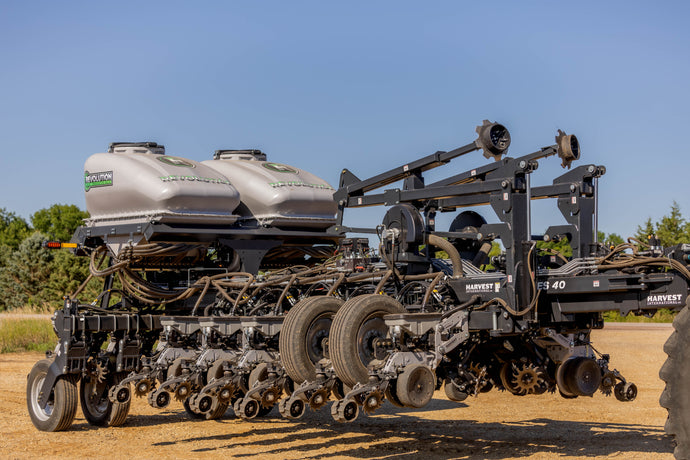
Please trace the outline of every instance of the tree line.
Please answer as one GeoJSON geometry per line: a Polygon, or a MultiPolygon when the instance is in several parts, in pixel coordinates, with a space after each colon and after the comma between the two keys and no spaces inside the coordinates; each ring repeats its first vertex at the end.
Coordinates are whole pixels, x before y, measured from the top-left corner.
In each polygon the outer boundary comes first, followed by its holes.
{"type": "MultiPolygon", "coordinates": [[[[88,258],[75,256],[67,250],[51,250],[43,248],[43,241],[50,240],[69,241],[77,228],[89,214],[74,205],[55,204],[31,214],[29,222],[5,208],[0,208],[0,311],[24,308],[52,311],[62,306],[64,296],[74,292],[89,276],[88,258]]],[[[634,237],[643,242],[651,235],[655,235],[665,247],[681,243],[690,243],[690,222],[683,217],[679,206],[675,201],[670,208],[670,212],[656,222],[649,218],[637,227],[634,237]]],[[[98,279],[93,279],[79,297],[83,301],[92,301],[100,290],[101,285],[98,279]]],[[[619,234],[599,232],[599,241],[612,245],[623,243],[624,239],[619,234]]],[[[556,243],[549,243],[548,247],[559,251],[567,257],[573,255],[567,240],[556,243]]]]}

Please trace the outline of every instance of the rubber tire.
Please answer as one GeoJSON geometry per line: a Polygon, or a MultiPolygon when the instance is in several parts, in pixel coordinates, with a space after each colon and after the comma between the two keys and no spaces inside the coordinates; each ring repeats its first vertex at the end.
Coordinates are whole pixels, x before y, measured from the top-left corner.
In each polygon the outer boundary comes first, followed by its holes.
{"type": "Polygon", "coordinates": [[[125,423],[131,404],[131,397],[126,403],[112,403],[108,398],[108,394],[111,388],[117,385],[127,377],[127,373],[121,372],[113,375],[112,381],[105,387],[105,398],[108,399],[106,409],[101,413],[92,412],[86,400],[86,387],[89,383],[87,378],[82,378],[79,387],[79,399],[82,412],[89,425],[102,427],[115,426],[120,426],[125,423]]]}
{"type": "Polygon", "coordinates": [[[394,381],[389,383],[385,391],[385,396],[388,401],[393,405],[400,408],[404,408],[405,407],[398,397],[397,394],[396,382],[394,381]]]}
{"type": "MultiPolygon", "coordinates": [[[[287,373],[298,386],[305,381],[314,381],[316,377],[316,362],[325,357],[323,351],[318,349],[320,344],[308,344],[308,336],[316,324],[324,325],[321,321],[325,319],[332,321],[337,312],[343,304],[342,300],[332,297],[319,296],[306,298],[293,307],[286,315],[279,338],[279,348],[282,363],[287,373]],[[315,361],[309,354],[310,349],[317,354],[315,361]]],[[[329,337],[329,331],[325,336],[329,337]]]]}
{"type": "Polygon", "coordinates": [[[78,402],[77,377],[72,375],[64,375],[57,378],[53,389],[53,404],[51,414],[47,415],[43,412],[39,415],[35,411],[42,411],[38,405],[38,392],[53,360],[43,359],[34,365],[27,377],[27,407],[32,422],[38,430],[48,432],[62,431],[68,429],[72,424],[76,414],[78,402]],[[32,394],[36,395],[35,401],[32,394]]]}
{"type": "MultiPolygon", "coordinates": [[[[225,413],[229,407],[229,403],[220,403],[216,397],[214,407],[212,407],[211,411],[205,414],[205,418],[208,420],[215,420],[221,418],[225,413]]],[[[207,383],[210,383],[211,379],[215,378],[216,379],[224,377],[223,362],[224,361],[220,360],[212,365],[207,374],[207,383]]]]}
{"type": "Polygon", "coordinates": [[[398,376],[396,384],[396,394],[398,399],[403,406],[413,408],[421,408],[427,405],[433,397],[436,384],[436,378],[432,370],[427,366],[420,364],[413,364],[405,367],[402,373],[398,376]]]}
{"type": "Polygon", "coordinates": [[[368,362],[364,363],[360,357],[358,349],[358,335],[361,327],[369,320],[376,318],[381,318],[386,315],[406,312],[405,308],[393,298],[376,294],[367,294],[348,299],[335,316],[331,328],[329,344],[330,357],[337,376],[349,387],[353,387],[358,383],[367,383],[369,374],[367,368],[368,362]]]}
{"type": "MultiPolygon", "coordinates": [[[[260,382],[268,378],[268,363],[259,363],[251,372],[248,379],[248,388],[250,389],[254,386],[256,382],[260,382]]],[[[273,405],[269,407],[265,407],[259,404],[259,409],[256,417],[262,417],[267,415],[273,410],[273,405]]]]}
{"type": "Polygon", "coordinates": [[[444,391],[447,398],[452,401],[457,402],[461,402],[467,399],[469,395],[467,393],[461,392],[451,380],[451,379],[447,378],[444,382],[444,391]]]}
{"type": "Polygon", "coordinates": [[[690,386],[687,382],[690,382],[690,347],[690,297],[688,297],[685,308],[677,315],[673,323],[674,331],[665,344],[664,349],[668,357],[660,371],[660,378],[667,384],[660,398],[660,405],[668,410],[668,416],[665,426],[666,433],[674,437],[676,444],[674,455],[679,459],[690,459],[690,386]]]}

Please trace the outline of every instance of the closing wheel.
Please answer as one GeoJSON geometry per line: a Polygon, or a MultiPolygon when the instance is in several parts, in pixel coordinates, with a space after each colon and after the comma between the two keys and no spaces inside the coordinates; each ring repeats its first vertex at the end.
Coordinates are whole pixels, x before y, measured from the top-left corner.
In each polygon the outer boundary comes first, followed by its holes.
{"type": "Polygon", "coordinates": [[[306,298],[290,309],[285,318],[279,339],[279,346],[282,362],[289,376],[298,384],[316,379],[316,363],[327,356],[324,344],[329,335],[333,318],[343,304],[342,300],[331,297],[320,296],[306,298]]]}
{"type": "Polygon", "coordinates": [[[76,414],[78,396],[75,376],[69,375],[60,376],[57,380],[45,408],[41,408],[38,401],[40,396],[40,392],[52,360],[44,359],[34,365],[27,377],[27,406],[31,420],[35,427],[41,431],[52,432],[66,430],[71,426],[76,414]]]}
{"type": "MultiPolygon", "coordinates": [[[[232,388],[224,387],[219,393],[217,397],[213,398],[213,404],[210,411],[205,414],[206,419],[211,420],[217,419],[223,416],[229,407],[229,403],[236,392],[232,388]]],[[[223,378],[224,374],[223,360],[218,360],[210,367],[206,374],[207,382],[211,383],[211,380],[223,378]]]]}
{"type": "Polygon", "coordinates": [[[131,399],[129,398],[124,402],[111,402],[109,396],[110,389],[119,385],[120,382],[126,378],[126,373],[120,372],[108,377],[105,382],[98,382],[98,378],[94,378],[85,377],[81,379],[79,387],[79,396],[81,408],[84,416],[88,423],[95,426],[119,426],[124,423],[128,414],[130,407],[131,399]]]}
{"type": "Polygon", "coordinates": [[[236,412],[242,419],[246,420],[250,420],[258,416],[260,411],[260,402],[252,398],[243,398],[234,403],[238,410],[236,412]]]}
{"type": "Polygon", "coordinates": [[[453,383],[451,379],[447,378],[444,383],[444,390],[446,395],[449,400],[457,402],[461,402],[468,398],[468,394],[459,390],[457,386],[453,383]]]}
{"type": "Polygon", "coordinates": [[[614,393],[617,400],[623,402],[628,402],[632,401],[636,398],[637,394],[637,389],[636,385],[631,382],[620,382],[614,386],[614,393]]]}
{"type": "Polygon", "coordinates": [[[196,419],[206,419],[206,414],[200,409],[202,408],[197,408],[197,402],[196,400],[199,395],[195,394],[188,398],[183,401],[183,406],[186,412],[191,418],[196,419]]]}
{"type": "Polygon", "coordinates": [[[287,399],[281,400],[279,404],[279,408],[280,414],[284,417],[288,419],[297,419],[301,418],[304,414],[306,410],[306,405],[304,401],[298,398],[294,399],[287,399]]]}
{"type": "Polygon", "coordinates": [[[359,407],[355,401],[350,399],[350,400],[341,399],[337,401],[332,405],[331,410],[331,414],[335,421],[342,423],[350,422],[354,421],[357,417],[359,412],[359,407]]]}
{"type": "Polygon", "coordinates": [[[384,322],[383,317],[389,314],[402,313],[406,311],[400,303],[390,297],[374,294],[368,294],[351,298],[343,305],[334,317],[329,341],[330,357],[337,376],[348,386],[354,387],[356,383],[366,383],[368,379],[367,365],[375,358],[374,351],[375,340],[387,336],[388,329],[384,322]]]}
{"type": "Polygon", "coordinates": [[[660,399],[660,405],[668,410],[668,418],[665,425],[665,432],[675,437],[676,446],[674,453],[677,458],[690,458],[690,384],[690,368],[688,364],[690,360],[690,297],[686,301],[686,306],[676,317],[673,323],[674,331],[665,344],[664,349],[668,357],[660,372],[661,379],[665,381],[666,385],[660,399]]]}
{"type": "Polygon", "coordinates": [[[160,409],[167,407],[169,405],[171,397],[169,392],[165,391],[156,391],[149,393],[148,398],[147,398],[150,405],[155,408],[160,409]]]}
{"type": "Polygon", "coordinates": [[[436,379],[434,373],[429,367],[422,364],[413,364],[405,367],[403,371],[398,377],[396,385],[396,392],[399,400],[405,407],[418,408],[424,407],[431,401],[435,389],[436,379]]]}

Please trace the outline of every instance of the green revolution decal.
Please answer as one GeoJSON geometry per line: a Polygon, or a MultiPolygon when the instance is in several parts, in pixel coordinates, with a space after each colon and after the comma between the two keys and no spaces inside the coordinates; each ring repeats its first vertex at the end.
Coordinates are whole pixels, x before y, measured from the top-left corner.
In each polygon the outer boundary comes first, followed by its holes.
{"type": "Polygon", "coordinates": [[[92,188],[109,186],[113,186],[113,171],[108,171],[92,173],[85,171],[84,176],[84,185],[87,192],[92,188]]]}

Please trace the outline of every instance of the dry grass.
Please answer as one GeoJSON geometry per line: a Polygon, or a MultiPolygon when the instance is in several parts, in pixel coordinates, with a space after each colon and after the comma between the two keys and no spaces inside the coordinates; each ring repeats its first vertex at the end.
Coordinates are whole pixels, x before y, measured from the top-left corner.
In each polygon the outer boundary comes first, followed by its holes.
{"type": "Polygon", "coordinates": [[[637,316],[633,314],[630,314],[626,316],[622,316],[617,312],[608,312],[604,313],[604,319],[608,322],[623,322],[646,323],[669,323],[673,322],[676,313],[668,309],[659,309],[651,318],[644,316],[637,316]]]}
{"type": "Polygon", "coordinates": [[[45,351],[54,348],[56,339],[50,319],[22,318],[3,318],[0,315],[0,353],[7,353],[23,351],[45,351]]]}

